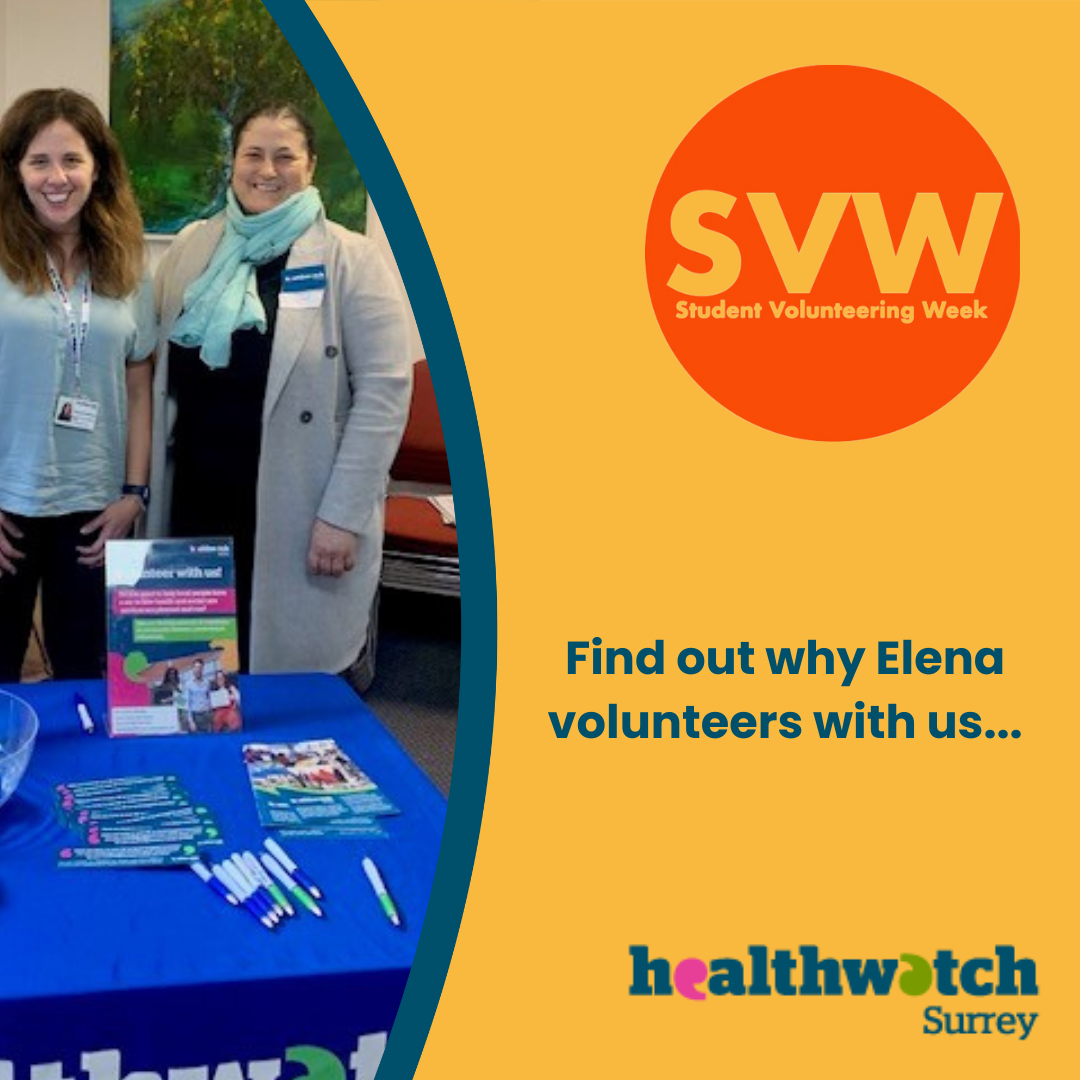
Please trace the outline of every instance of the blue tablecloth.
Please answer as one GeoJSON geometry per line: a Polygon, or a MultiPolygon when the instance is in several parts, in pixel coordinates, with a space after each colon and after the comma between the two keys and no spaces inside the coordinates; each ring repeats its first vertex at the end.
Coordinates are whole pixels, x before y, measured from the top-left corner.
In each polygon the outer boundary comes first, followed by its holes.
{"type": "MultiPolygon", "coordinates": [[[[4,688],[33,704],[42,726],[29,769],[13,799],[0,809],[0,1080],[30,1080],[31,1065],[62,1061],[65,1077],[87,1072],[89,1080],[120,1080],[130,1072],[198,1067],[236,1061],[282,1061],[284,1080],[318,1073],[323,1080],[340,1080],[378,1044],[378,1035],[357,1053],[359,1037],[389,1031],[404,989],[426,909],[443,830],[446,802],[345,683],[333,676],[253,676],[240,680],[245,730],[237,734],[109,739],[104,732],[104,684],[52,683],[4,688]],[[380,786],[402,814],[383,819],[389,839],[297,839],[284,846],[325,892],[325,920],[304,913],[270,933],[244,911],[230,908],[186,869],[57,869],[57,853],[73,839],[54,815],[53,790],[62,781],[174,772],[195,798],[212,808],[225,834],[224,852],[259,850],[263,837],[240,751],[246,741],[282,742],[333,737],[380,786]],[[382,912],[359,865],[364,854],[376,860],[404,918],[404,928],[393,928],[382,912]],[[73,707],[76,690],[85,696],[100,724],[92,737],[82,733],[73,707]]],[[[275,1080],[273,1068],[258,1080],[275,1080]]]]}

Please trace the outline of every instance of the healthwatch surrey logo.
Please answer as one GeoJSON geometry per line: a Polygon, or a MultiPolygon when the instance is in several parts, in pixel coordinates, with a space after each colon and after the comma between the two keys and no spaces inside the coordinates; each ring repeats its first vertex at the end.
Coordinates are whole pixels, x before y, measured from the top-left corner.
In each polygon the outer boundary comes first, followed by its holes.
{"type": "Polygon", "coordinates": [[[859,67],[819,66],[782,72],[753,83],[720,102],[684,137],[662,174],[649,214],[646,241],[647,284],[660,327],[677,358],[701,387],[728,409],[763,428],[799,438],[836,441],[874,437],[911,425],[947,404],[977,375],[998,345],[1013,310],[1019,279],[1019,229],[1016,207],[1003,171],[990,148],[966,119],[930,91],[892,74],[859,67]]]}
{"type": "Polygon", "coordinates": [[[992,956],[958,958],[951,949],[938,949],[931,960],[919,954],[901,953],[898,958],[823,958],[817,946],[801,945],[797,951],[749,945],[746,958],[726,957],[709,960],[690,956],[673,964],[665,958],[651,956],[647,945],[629,946],[632,965],[631,996],[679,996],[690,1001],[705,1001],[712,997],[797,997],[888,996],[897,988],[902,995],[920,997],[933,991],[945,1001],[925,1007],[921,1016],[924,1034],[998,1034],[1016,1036],[1023,1042],[1031,1035],[1039,1015],[1014,999],[1039,995],[1035,961],[1017,957],[1014,945],[997,945],[992,956]],[[992,997],[1008,999],[991,1009],[976,1000],[992,997]]]}

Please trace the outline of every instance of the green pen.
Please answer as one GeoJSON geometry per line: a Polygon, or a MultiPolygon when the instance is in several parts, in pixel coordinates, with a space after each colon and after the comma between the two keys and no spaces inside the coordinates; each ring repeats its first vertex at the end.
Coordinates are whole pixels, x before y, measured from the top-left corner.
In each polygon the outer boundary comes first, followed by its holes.
{"type": "Polygon", "coordinates": [[[305,907],[313,914],[319,917],[323,917],[322,910],[304,889],[300,887],[272,856],[264,853],[259,856],[263,864],[273,877],[305,907]]]}
{"type": "Polygon", "coordinates": [[[395,905],[386,888],[378,869],[370,858],[366,857],[362,860],[363,870],[385,913],[394,926],[401,926],[401,919],[395,905]]]}
{"type": "Polygon", "coordinates": [[[278,884],[272,880],[268,878],[264,884],[276,903],[283,908],[286,914],[290,916],[294,914],[294,910],[284,892],[278,884]]]}
{"type": "Polygon", "coordinates": [[[272,877],[268,874],[259,860],[251,851],[245,851],[242,855],[243,862],[258,884],[268,891],[274,902],[283,910],[284,914],[291,917],[295,914],[295,910],[289,902],[284,892],[272,877]]]}

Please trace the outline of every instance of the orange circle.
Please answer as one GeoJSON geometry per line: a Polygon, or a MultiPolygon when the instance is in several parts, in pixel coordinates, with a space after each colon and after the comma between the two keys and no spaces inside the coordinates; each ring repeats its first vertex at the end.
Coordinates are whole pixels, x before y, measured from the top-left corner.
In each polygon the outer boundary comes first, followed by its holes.
{"type": "Polygon", "coordinates": [[[649,291],[662,332],[685,369],[718,402],[754,424],[789,436],[830,442],[868,438],[904,428],[928,416],[956,396],[985,365],[1005,330],[1015,302],[1019,278],[1019,230],[1015,203],[1001,167],[982,138],[957,111],[921,86],[885,72],[849,66],[818,66],[785,71],[753,83],[721,102],[690,131],[673,155],[658,184],[647,223],[646,266],[649,291]]]}

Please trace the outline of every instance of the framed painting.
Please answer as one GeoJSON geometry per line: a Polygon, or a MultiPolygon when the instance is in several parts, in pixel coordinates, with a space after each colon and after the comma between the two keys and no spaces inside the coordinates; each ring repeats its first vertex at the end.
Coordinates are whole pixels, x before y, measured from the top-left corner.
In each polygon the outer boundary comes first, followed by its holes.
{"type": "Polygon", "coordinates": [[[148,234],[175,234],[187,223],[222,209],[230,175],[232,121],[254,106],[266,101],[289,101],[306,112],[316,129],[317,183],[330,218],[356,231],[365,232],[367,203],[366,187],[334,123],[302,65],[260,0],[111,0],[111,123],[123,146],[148,234]]]}

